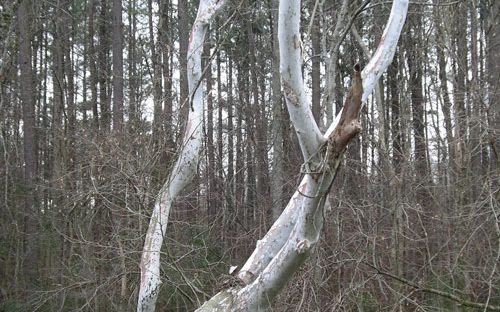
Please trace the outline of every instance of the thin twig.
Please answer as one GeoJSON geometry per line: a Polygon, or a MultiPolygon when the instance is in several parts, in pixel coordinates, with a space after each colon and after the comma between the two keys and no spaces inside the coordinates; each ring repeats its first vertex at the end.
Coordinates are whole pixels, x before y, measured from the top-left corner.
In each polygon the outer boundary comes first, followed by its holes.
{"type": "Polygon", "coordinates": [[[443,291],[428,287],[424,287],[420,285],[403,278],[382,270],[375,266],[369,263],[365,262],[365,266],[366,265],[375,270],[377,274],[389,277],[401,283],[409,286],[419,291],[433,294],[449,299],[458,303],[463,306],[485,309],[485,311],[500,311],[500,306],[490,305],[482,303],[479,303],[463,299],[453,294],[443,291]]]}

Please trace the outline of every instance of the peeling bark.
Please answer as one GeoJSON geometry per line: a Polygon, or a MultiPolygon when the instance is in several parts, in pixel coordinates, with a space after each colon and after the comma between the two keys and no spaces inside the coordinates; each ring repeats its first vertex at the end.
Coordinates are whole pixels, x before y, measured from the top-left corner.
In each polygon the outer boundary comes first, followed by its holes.
{"type": "Polygon", "coordinates": [[[298,136],[305,162],[302,169],[304,176],[297,190],[290,200],[284,211],[265,236],[258,242],[255,250],[237,276],[246,286],[239,286],[224,290],[205,303],[198,311],[258,311],[268,309],[276,296],[307,257],[318,241],[323,222],[325,200],[328,194],[348,142],[360,131],[359,114],[362,104],[373,90],[375,83],[391,62],[406,16],[408,0],[400,0],[393,3],[392,11],[381,42],[374,56],[361,74],[359,65],[354,68],[353,85],[345,103],[343,112],[338,116],[326,134],[318,138],[319,131],[304,96],[300,68],[300,50],[297,44],[300,13],[300,1],[280,1],[279,26],[280,52],[282,83],[291,119],[298,136]]]}
{"type": "MultiPolygon", "coordinates": [[[[391,62],[406,16],[408,0],[394,0],[390,17],[380,44],[375,54],[363,71],[356,64],[352,81],[353,85],[346,100],[343,111],[325,134],[321,133],[314,119],[305,95],[301,72],[300,1],[287,1],[281,0],[279,11],[280,70],[284,92],[291,120],[297,133],[304,160],[302,168],[303,179],[284,211],[265,236],[258,242],[255,250],[237,276],[242,282],[221,291],[196,311],[258,311],[267,309],[294,273],[306,259],[319,240],[324,219],[324,204],[348,143],[360,131],[359,111],[373,89],[376,82],[391,62]]],[[[193,110],[190,114],[181,155],[157,200],[146,239],[141,267],[142,275],[138,311],[152,311],[159,291],[159,253],[169,211],[174,196],[194,175],[200,142],[200,131],[202,95],[199,89],[192,95],[193,110]]],[[[205,27],[210,19],[206,17],[207,12],[215,12],[207,9],[207,3],[202,0],[190,40],[190,52],[197,57],[189,57],[188,71],[190,78],[190,90],[197,88],[193,82],[200,78],[201,69],[199,64],[205,27]]],[[[209,3],[215,8],[217,3],[209,3]]]]}
{"type": "Polygon", "coordinates": [[[309,103],[305,93],[302,78],[301,64],[302,60],[302,43],[300,37],[300,1],[280,1],[279,8],[278,33],[280,56],[280,71],[282,80],[282,84],[290,117],[296,131],[304,159],[311,157],[318,148],[324,141],[322,135],[311,111],[309,107],[309,103]]]}

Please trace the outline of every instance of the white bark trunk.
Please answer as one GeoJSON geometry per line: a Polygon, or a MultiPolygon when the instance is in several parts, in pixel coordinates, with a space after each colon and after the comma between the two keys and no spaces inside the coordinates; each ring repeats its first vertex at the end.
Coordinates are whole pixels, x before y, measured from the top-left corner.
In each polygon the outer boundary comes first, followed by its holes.
{"type": "Polygon", "coordinates": [[[203,93],[201,58],[204,39],[209,23],[223,4],[225,0],[201,0],[199,6],[198,13],[192,28],[188,50],[188,80],[190,96],[190,109],[179,157],[166,182],[163,186],[156,200],[145,240],[141,261],[141,280],[138,300],[137,311],[154,311],[161,283],[160,274],[160,252],[164,235],[166,231],[170,209],[175,198],[186,185],[191,182],[196,172],[202,141],[203,93]]]}
{"type": "MultiPolygon", "coordinates": [[[[280,5],[279,33],[282,81],[292,122],[296,130],[308,170],[317,170],[317,174],[305,174],[301,183],[282,214],[264,237],[258,242],[255,250],[241,270],[238,276],[246,286],[227,289],[219,293],[196,311],[259,311],[267,308],[301,263],[305,260],[311,249],[318,241],[323,222],[323,212],[324,201],[341,159],[341,154],[325,167],[315,162],[323,143],[331,137],[340,122],[341,111],[323,138],[319,137],[320,132],[314,120],[304,95],[302,77],[300,70],[301,59],[299,27],[300,15],[300,1],[281,0],[280,5]]],[[[406,16],[409,0],[394,0],[391,14],[378,48],[374,55],[362,73],[363,84],[362,102],[365,102],[374,87],[376,82],[392,60],[406,16]]],[[[355,122],[343,126],[355,132],[358,126],[355,122]]]]}
{"type": "Polygon", "coordinates": [[[304,90],[301,67],[302,63],[302,45],[300,31],[300,1],[280,1],[279,8],[278,31],[280,58],[280,72],[282,79],[282,85],[291,121],[296,131],[304,159],[308,159],[319,147],[323,143],[322,139],[322,135],[311,111],[309,103],[304,90]]]}
{"type": "MultiPolygon", "coordinates": [[[[335,149],[335,141],[344,138],[335,129],[339,124],[340,114],[325,135],[322,135],[313,117],[304,93],[301,70],[301,46],[299,29],[300,15],[300,1],[281,0],[279,11],[279,33],[282,81],[292,122],[297,133],[305,162],[304,178],[282,214],[262,240],[258,241],[256,249],[238,275],[245,286],[229,288],[219,293],[196,311],[254,311],[266,309],[299,266],[307,257],[310,251],[318,241],[323,222],[323,212],[324,201],[341,159],[345,144],[339,149],[335,149]],[[328,145],[322,144],[330,140],[328,145]]],[[[159,270],[159,254],[171,204],[176,195],[191,179],[195,172],[201,141],[202,95],[200,87],[193,95],[193,109],[190,113],[181,155],[157,200],[146,238],[141,266],[141,287],[139,297],[138,311],[153,311],[160,285],[159,270]]],[[[377,51],[362,73],[363,94],[358,96],[365,102],[379,77],[391,62],[407,12],[408,0],[395,0],[388,23],[377,51]]],[[[221,3],[201,0],[198,16],[192,31],[189,58],[190,91],[195,90],[201,75],[201,46],[208,23],[221,3]]],[[[355,119],[348,119],[349,123],[339,125],[345,133],[354,134],[359,127],[355,119]]]]}

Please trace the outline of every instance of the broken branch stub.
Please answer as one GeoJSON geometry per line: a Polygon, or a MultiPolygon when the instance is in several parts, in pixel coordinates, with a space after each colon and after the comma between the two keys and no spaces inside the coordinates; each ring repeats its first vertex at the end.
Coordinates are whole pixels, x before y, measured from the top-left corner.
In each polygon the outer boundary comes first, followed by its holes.
{"type": "Polygon", "coordinates": [[[328,151],[332,152],[331,157],[338,157],[345,148],[348,142],[362,129],[359,120],[359,115],[362,103],[361,100],[363,92],[363,85],[361,75],[360,65],[359,63],[354,66],[354,69],[351,87],[345,101],[344,105],[338,125],[328,139],[328,151]]]}

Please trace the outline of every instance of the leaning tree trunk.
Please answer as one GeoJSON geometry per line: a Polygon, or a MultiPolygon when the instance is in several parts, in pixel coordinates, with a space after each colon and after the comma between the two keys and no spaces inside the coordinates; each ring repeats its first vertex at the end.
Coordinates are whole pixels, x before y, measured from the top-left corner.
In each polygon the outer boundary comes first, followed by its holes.
{"type": "Polygon", "coordinates": [[[378,48],[370,61],[361,74],[358,64],[355,68],[352,87],[345,101],[343,109],[325,134],[321,133],[314,119],[305,96],[301,70],[301,45],[299,29],[300,15],[300,1],[281,0],[279,10],[280,64],[282,83],[291,120],[296,130],[304,159],[304,163],[301,169],[304,176],[297,190],[284,211],[263,239],[258,241],[256,249],[231,283],[232,287],[222,290],[196,311],[259,311],[268,308],[279,292],[286,284],[292,275],[305,260],[318,241],[323,223],[325,198],[328,194],[347,144],[360,130],[359,113],[362,103],[366,101],[380,76],[391,63],[407,13],[408,0],[395,0],[393,4],[391,14],[378,48]]]}
{"type": "Polygon", "coordinates": [[[192,28],[188,50],[188,80],[190,99],[190,109],[183,139],[183,144],[179,153],[179,157],[173,169],[162,188],[156,200],[145,240],[141,261],[141,280],[138,300],[137,311],[154,311],[161,283],[160,276],[160,252],[167,225],[169,213],[172,203],[181,190],[190,182],[196,172],[202,140],[203,92],[201,58],[204,40],[209,24],[223,4],[225,0],[201,0],[199,6],[198,13],[192,28]]]}
{"type": "MultiPolygon", "coordinates": [[[[359,113],[362,104],[372,91],[376,82],[392,60],[407,12],[408,0],[395,0],[379,47],[362,73],[358,64],[354,68],[353,85],[345,102],[344,108],[325,134],[321,133],[309,107],[305,94],[301,70],[301,45],[299,29],[300,15],[300,1],[281,1],[279,9],[280,64],[282,83],[291,120],[297,133],[304,160],[301,170],[304,176],[298,188],[284,211],[263,239],[257,242],[257,247],[246,263],[227,289],[221,291],[201,307],[197,311],[255,311],[268,308],[276,296],[307,257],[318,241],[323,222],[325,200],[348,142],[360,130],[359,113]]],[[[202,1],[192,32],[189,53],[190,90],[193,97],[193,107],[190,113],[181,154],[170,176],[158,197],[147,234],[141,265],[141,283],[138,311],[152,311],[159,291],[159,253],[172,201],[177,193],[190,181],[195,172],[201,141],[201,131],[200,127],[203,101],[201,91],[197,88],[201,74],[200,62],[203,39],[208,23],[222,3],[202,1]]]]}

